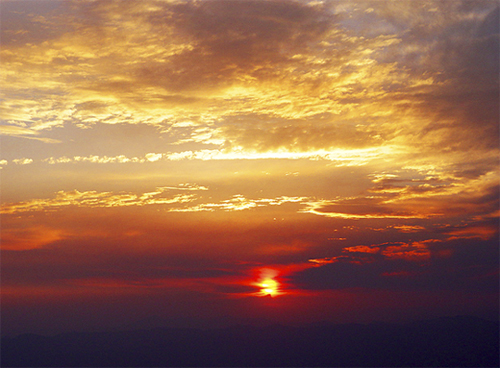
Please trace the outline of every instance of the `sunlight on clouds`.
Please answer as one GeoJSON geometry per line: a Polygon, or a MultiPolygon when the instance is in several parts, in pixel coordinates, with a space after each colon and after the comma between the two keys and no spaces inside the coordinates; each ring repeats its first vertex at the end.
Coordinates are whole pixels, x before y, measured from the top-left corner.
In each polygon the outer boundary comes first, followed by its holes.
{"type": "Polygon", "coordinates": [[[402,259],[413,262],[420,262],[429,260],[431,256],[431,252],[427,244],[440,243],[442,240],[428,239],[423,241],[406,243],[402,242],[375,244],[369,246],[363,245],[347,247],[342,250],[342,255],[336,257],[318,258],[309,259],[313,267],[320,267],[326,264],[348,262],[346,263],[358,264],[371,263],[376,261],[376,259],[380,260],[380,258],[372,258],[379,255],[388,260],[402,259]]]}
{"type": "Polygon", "coordinates": [[[35,226],[19,228],[2,229],[2,235],[1,250],[24,250],[41,248],[45,245],[50,244],[56,241],[64,238],[62,230],[55,229],[40,225],[41,226],[35,226]]]}
{"type": "Polygon", "coordinates": [[[474,238],[478,239],[487,240],[492,238],[497,235],[498,231],[497,227],[491,226],[485,226],[487,225],[481,226],[482,225],[476,226],[472,225],[472,226],[463,227],[463,228],[454,229],[447,233],[450,237],[449,236],[448,240],[463,239],[474,239],[474,238]]]}
{"type": "Polygon", "coordinates": [[[291,197],[283,196],[272,199],[250,199],[246,198],[242,195],[234,195],[233,198],[216,203],[204,203],[182,208],[172,208],[167,211],[174,212],[188,212],[211,211],[219,210],[228,211],[240,211],[260,207],[275,206],[279,206],[285,203],[301,203],[308,198],[304,197],[291,197]]]}
{"type": "Polygon", "coordinates": [[[187,151],[178,153],[166,154],[167,158],[173,160],[189,159],[210,160],[253,160],[276,159],[289,159],[294,160],[303,159],[320,160],[322,159],[334,162],[334,166],[355,166],[364,165],[373,160],[381,157],[391,151],[391,147],[374,148],[347,150],[335,150],[329,151],[291,152],[285,150],[274,152],[249,152],[242,149],[235,149],[228,152],[217,150],[187,151]]]}
{"type": "Polygon", "coordinates": [[[393,228],[396,229],[401,232],[406,233],[411,233],[418,232],[425,229],[424,227],[416,225],[394,225],[393,228]]]}
{"type": "MultiPolygon", "coordinates": [[[[92,22],[78,17],[75,23],[85,31],[69,31],[58,38],[35,45],[18,47],[15,53],[8,49],[1,51],[6,55],[3,64],[9,88],[4,92],[14,96],[16,90],[31,90],[43,104],[11,99],[6,109],[12,121],[27,124],[33,129],[43,130],[70,122],[84,128],[98,122],[109,123],[150,124],[173,130],[243,114],[259,114],[287,119],[303,119],[333,112],[336,117],[328,125],[330,130],[336,130],[339,121],[350,121],[361,113],[374,117],[392,115],[392,103],[386,104],[387,88],[391,83],[408,79],[405,71],[398,69],[395,63],[378,63],[375,54],[400,42],[395,36],[383,35],[372,38],[348,36],[335,27],[313,29],[311,49],[303,48],[301,54],[296,53],[302,45],[296,39],[288,46],[282,44],[283,40],[273,39],[283,56],[268,54],[272,58],[277,58],[273,68],[259,54],[253,54],[248,64],[237,56],[228,56],[200,34],[188,34],[195,27],[178,20],[169,25],[156,23],[159,15],[174,16],[180,8],[164,3],[147,3],[143,6],[97,2],[88,9],[96,14],[98,21],[92,22]],[[177,121],[190,121],[189,125],[168,122],[174,116],[177,121]],[[218,72],[226,75],[226,81],[219,80],[218,72]],[[115,66],[117,54],[121,56],[119,67],[115,66]],[[207,110],[211,118],[205,121],[207,110]],[[30,79],[22,77],[30,72],[30,79]],[[360,99],[371,102],[358,103],[360,99]]],[[[252,125],[245,124],[228,132],[225,128],[205,127],[193,131],[192,135],[179,141],[221,145],[232,142],[252,125]]],[[[300,150],[330,148],[330,139],[318,137],[312,148],[307,142],[297,144],[300,150]]],[[[203,22],[212,23],[205,8],[193,3],[189,6],[203,22]]],[[[320,14],[310,8],[305,15],[307,22],[315,23],[320,14]]],[[[261,32],[242,15],[243,27],[261,32]]],[[[256,149],[242,140],[238,140],[242,151],[256,149]]],[[[264,48],[263,39],[251,39],[257,49],[264,48]]],[[[264,19],[272,27],[282,27],[278,21],[264,19]]],[[[214,35],[231,45],[227,35],[222,33],[214,35]]],[[[271,152],[273,147],[257,147],[259,153],[271,152]]],[[[283,140],[283,150],[293,142],[291,137],[283,140]]],[[[279,4],[267,4],[271,8],[284,6],[279,4]]],[[[221,8],[219,18],[227,11],[221,8]]],[[[228,27],[224,20],[221,27],[228,27]]]]}
{"type": "Polygon", "coordinates": [[[155,191],[140,194],[130,193],[120,193],[89,191],[81,192],[77,190],[57,192],[55,198],[49,199],[36,199],[24,202],[3,204],[1,208],[0,213],[9,214],[33,211],[47,211],[56,210],[66,206],[91,207],[113,207],[158,205],[191,204],[186,207],[174,207],[170,206],[164,210],[170,212],[191,212],[220,210],[225,211],[240,211],[258,207],[279,206],[285,203],[302,203],[307,197],[294,197],[282,196],[270,199],[263,198],[259,199],[248,199],[242,195],[238,194],[229,199],[223,200],[217,203],[206,203],[196,204],[202,199],[195,194],[179,194],[168,197],[162,196],[170,191],[208,191],[207,187],[188,183],[173,187],[169,186],[157,187],[155,191]]]}
{"type": "Polygon", "coordinates": [[[118,163],[144,163],[155,162],[160,160],[164,155],[160,153],[147,153],[142,158],[134,157],[127,157],[123,155],[114,156],[114,157],[92,155],[84,157],[80,156],[75,156],[71,158],[65,156],[57,158],[51,157],[42,160],[42,162],[46,162],[51,165],[55,164],[59,164],[84,162],[88,162],[101,164],[118,163]]]}
{"type": "Polygon", "coordinates": [[[325,212],[320,210],[314,209],[308,209],[300,211],[302,213],[310,213],[323,216],[332,218],[353,219],[415,219],[424,219],[428,218],[432,216],[440,216],[440,213],[430,215],[418,214],[363,214],[350,214],[338,212],[325,212]]]}
{"type": "Polygon", "coordinates": [[[166,189],[162,188],[157,188],[158,190],[154,192],[145,193],[141,195],[130,193],[120,193],[116,194],[109,192],[100,192],[92,191],[80,192],[76,190],[67,192],[63,191],[56,192],[56,198],[50,199],[36,199],[29,201],[2,205],[1,213],[9,214],[30,211],[35,211],[56,210],[65,206],[98,207],[136,206],[160,204],[169,204],[190,202],[194,200],[195,195],[182,194],[167,198],[158,196],[163,194],[166,189]]]}
{"type": "Polygon", "coordinates": [[[154,162],[159,160],[161,159],[163,155],[161,154],[153,153],[149,153],[145,155],[146,160],[150,162],[154,162]]]}
{"type": "Polygon", "coordinates": [[[169,161],[196,160],[206,161],[211,160],[265,160],[276,159],[299,160],[323,160],[333,162],[329,165],[336,167],[351,166],[363,166],[368,164],[372,161],[389,157],[395,153],[397,149],[390,147],[375,147],[377,148],[324,150],[304,152],[292,152],[285,150],[266,152],[250,152],[241,148],[229,150],[208,150],[156,153],[148,153],[141,157],[128,157],[124,155],[112,156],[100,156],[96,155],[84,156],[76,156],[70,157],[64,156],[57,158],[51,157],[40,160],[49,164],[58,164],[86,162],[105,164],[116,163],[150,163],[165,160],[169,161]]]}
{"type": "Polygon", "coordinates": [[[29,164],[33,162],[33,159],[25,158],[21,158],[23,159],[15,159],[11,161],[15,163],[15,164],[24,165],[25,165],[29,164]]]}
{"type": "MultiPolygon", "coordinates": [[[[403,259],[413,261],[419,261],[426,260],[430,258],[431,254],[426,245],[424,240],[423,242],[414,242],[410,244],[404,244],[393,246],[389,246],[385,247],[381,250],[381,254],[382,254],[390,259],[403,259]]],[[[433,242],[436,241],[432,239],[429,241],[433,242]]]]}
{"type": "Polygon", "coordinates": [[[494,197],[483,201],[483,197],[488,198],[491,192],[499,183],[499,172],[490,172],[476,179],[464,178],[453,178],[447,177],[445,181],[434,177],[425,177],[420,180],[416,174],[409,179],[404,179],[391,174],[376,175],[372,181],[378,186],[371,188],[367,192],[376,194],[357,197],[332,200],[325,199],[316,201],[305,202],[306,208],[299,211],[303,213],[310,213],[333,218],[372,219],[380,218],[423,219],[470,213],[491,213],[496,212],[494,197]]]}
{"type": "Polygon", "coordinates": [[[0,125],[0,135],[18,137],[35,140],[41,141],[45,143],[60,143],[61,141],[54,139],[49,138],[39,137],[40,131],[33,129],[25,128],[21,126],[13,125],[0,125]]]}
{"type": "Polygon", "coordinates": [[[159,188],[159,189],[166,190],[170,189],[177,190],[181,190],[196,191],[200,190],[204,191],[208,190],[208,187],[200,185],[188,183],[182,183],[175,187],[170,187],[168,186],[159,188]]]}

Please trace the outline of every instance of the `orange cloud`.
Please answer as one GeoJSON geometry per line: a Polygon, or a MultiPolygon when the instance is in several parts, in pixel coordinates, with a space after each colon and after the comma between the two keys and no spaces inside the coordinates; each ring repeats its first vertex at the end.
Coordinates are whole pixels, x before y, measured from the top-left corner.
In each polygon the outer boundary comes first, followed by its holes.
{"type": "Polygon", "coordinates": [[[373,253],[378,253],[380,250],[380,248],[378,247],[358,246],[353,246],[355,247],[350,247],[344,248],[343,252],[344,251],[351,252],[373,253]]]}
{"type": "Polygon", "coordinates": [[[23,250],[36,249],[52,243],[58,240],[64,239],[64,231],[41,225],[37,226],[26,227],[4,228],[2,230],[2,236],[1,249],[6,250],[14,250],[18,251],[23,250]]]}
{"type": "Polygon", "coordinates": [[[498,234],[498,227],[493,225],[488,225],[474,225],[456,229],[446,233],[450,236],[448,240],[460,239],[471,238],[476,238],[484,240],[492,239],[496,235],[498,234]]]}
{"type": "Polygon", "coordinates": [[[384,248],[381,253],[385,256],[391,259],[403,259],[411,261],[418,261],[427,260],[431,257],[431,253],[425,243],[426,242],[414,242],[410,244],[405,244],[394,246],[389,246],[384,248]]]}

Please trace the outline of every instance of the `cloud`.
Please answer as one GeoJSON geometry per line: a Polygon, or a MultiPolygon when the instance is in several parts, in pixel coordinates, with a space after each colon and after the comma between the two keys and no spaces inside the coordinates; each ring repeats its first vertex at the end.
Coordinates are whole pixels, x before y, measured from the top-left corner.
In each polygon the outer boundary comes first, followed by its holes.
{"type": "MultiPolygon", "coordinates": [[[[408,13],[408,19],[412,18],[411,22],[419,22],[409,28],[402,41],[411,52],[399,51],[399,57],[403,57],[406,65],[411,66],[413,73],[433,73],[437,81],[443,82],[441,87],[424,91],[416,96],[417,110],[429,117],[428,122],[422,132],[422,140],[438,150],[493,149],[498,146],[498,79],[499,55],[498,6],[490,2],[468,2],[455,1],[435,3],[437,11],[430,17],[431,23],[424,26],[424,18],[412,17],[408,13]],[[424,47],[428,51],[424,53],[420,52],[424,47]]],[[[400,22],[405,18],[394,12],[392,21],[400,22]]],[[[414,7],[408,1],[401,7],[414,7]]]]}
{"type": "Polygon", "coordinates": [[[302,203],[307,197],[296,197],[282,196],[274,198],[246,199],[243,195],[238,194],[229,199],[223,200],[216,203],[199,203],[203,199],[194,194],[178,194],[168,197],[164,194],[174,191],[208,191],[207,187],[189,183],[185,183],[174,187],[170,186],[157,187],[155,191],[139,194],[123,192],[118,193],[108,192],[87,191],[81,192],[77,190],[67,191],[57,191],[55,198],[37,199],[23,202],[2,204],[0,212],[6,214],[10,214],[34,211],[46,211],[57,210],[67,206],[87,207],[91,208],[108,207],[120,207],[154,205],[170,205],[164,210],[172,212],[192,212],[221,210],[226,211],[240,211],[258,207],[279,206],[285,203],[302,203]],[[188,206],[169,206],[183,204],[188,206]]]}
{"type": "Polygon", "coordinates": [[[21,138],[37,140],[46,143],[60,143],[61,141],[54,139],[43,137],[37,137],[40,133],[39,131],[18,126],[12,125],[0,125],[0,134],[3,135],[21,138]]]}
{"type": "Polygon", "coordinates": [[[320,160],[331,161],[331,166],[341,167],[346,166],[363,166],[368,164],[373,161],[379,160],[386,155],[393,153],[393,147],[378,147],[376,148],[344,149],[318,150],[314,151],[296,152],[280,149],[275,151],[263,152],[253,151],[242,149],[205,149],[192,151],[188,151],[157,153],[146,153],[142,157],[121,155],[111,156],[90,155],[86,156],[78,156],[68,157],[66,156],[45,158],[40,161],[53,165],[56,164],[79,163],[85,162],[103,164],[126,163],[148,163],[164,161],[199,160],[203,161],[214,160],[270,160],[275,159],[298,160],[320,160]]]}
{"type": "Polygon", "coordinates": [[[498,276],[498,264],[487,257],[495,258],[498,251],[493,245],[496,239],[473,241],[463,238],[452,242],[429,239],[425,241],[409,243],[387,243],[345,248],[342,255],[333,258],[311,259],[311,267],[298,272],[290,277],[292,283],[302,288],[320,290],[361,288],[367,290],[454,290],[458,288],[462,290],[489,290],[493,292],[498,291],[498,284],[495,280],[498,276]],[[479,246],[478,257],[471,259],[466,256],[479,246]]]}
{"type": "Polygon", "coordinates": [[[161,189],[168,190],[181,190],[194,191],[201,190],[205,191],[209,189],[205,186],[201,186],[196,184],[186,183],[182,183],[177,186],[173,187],[161,187],[161,189]]]}
{"type": "Polygon", "coordinates": [[[2,250],[11,250],[16,251],[39,248],[64,238],[63,231],[46,226],[40,225],[26,228],[21,226],[2,229],[2,250]]]}
{"type": "Polygon", "coordinates": [[[163,188],[157,188],[157,191],[146,193],[139,195],[132,193],[118,193],[89,191],[81,192],[77,190],[69,191],[61,191],[57,192],[55,198],[47,199],[35,199],[28,201],[16,203],[2,204],[1,213],[10,214],[31,211],[47,211],[59,209],[66,206],[91,207],[108,207],[139,206],[157,204],[168,204],[189,202],[194,200],[195,195],[187,194],[179,194],[172,197],[163,197],[162,194],[169,189],[163,188]]]}
{"type": "MultiPolygon", "coordinates": [[[[366,160],[340,161],[338,166],[370,163],[372,152],[393,153],[392,159],[407,163],[440,159],[465,166],[473,154],[464,160],[463,150],[480,152],[473,156],[498,155],[498,7],[490,2],[423,2],[418,4],[408,1],[381,3],[324,2],[320,3],[238,1],[228,7],[225,1],[191,2],[144,1],[138,4],[120,1],[64,2],[58,9],[42,9],[38,23],[45,30],[35,37],[29,25],[34,19],[24,10],[7,7],[3,17],[16,17],[5,30],[11,35],[25,30],[26,42],[9,42],[2,50],[3,75],[8,87],[3,92],[8,98],[2,102],[9,135],[51,142],[55,140],[38,136],[39,132],[70,125],[88,129],[104,123],[157,126],[169,143],[197,147],[174,153],[164,153],[162,159],[223,157],[239,159],[259,155],[263,157],[330,156],[341,150],[365,150],[366,160]]],[[[107,153],[107,158],[120,156],[107,153]]],[[[489,162],[489,170],[496,164],[489,162]]]]}
{"type": "Polygon", "coordinates": [[[273,151],[262,152],[248,149],[240,146],[240,148],[234,148],[218,150],[210,150],[188,151],[169,153],[164,154],[164,158],[175,161],[188,159],[189,160],[262,160],[278,159],[299,160],[321,160],[332,161],[332,165],[337,167],[346,166],[362,166],[367,164],[382,157],[386,154],[391,154],[392,147],[365,148],[357,149],[338,149],[298,152],[290,151],[287,149],[280,149],[273,151]]]}
{"type": "Polygon", "coordinates": [[[364,129],[391,111],[377,102],[388,93],[386,86],[390,81],[403,80],[406,72],[393,63],[379,63],[374,57],[377,52],[401,41],[394,35],[380,35],[370,38],[357,36],[341,25],[340,20],[325,7],[308,5],[297,2],[268,2],[240,1],[227,8],[224,2],[182,3],[146,2],[142,5],[99,1],[72,5],[66,9],[75,30],[68,29],[58,38],[28,47],[19,47],[14,54],[10,49],[4,51],[7,74],[11,81],[10,92],[25,88],[37,91],[41,104],[12,99],[7,107],[13,121],[28,122],[37,129],[47,129],[69,122],[85,127],[100,122],[111,124],[122,122],[169,126],[174,130],[186,128],[176,126],[175,120],[189,120],[195,125],[208,124],[206,134],[194,133],[189,139],[195,141],[216,136],[215,144],[234,142],[244,148],[263,152],[279,148],[301,151],[337,147],[364,147],[380,143],[374,136],[382,137],[384,132],[364,129]],[[27,86],[16,66],[21,57],[23,68],[35,76],[27,86]],[[368,123],[359,120],[353,109],[366,111],[368,123]],[[260,116],[271,122],[255,126],[254,116],[260,116]],[[41,73],[41,65],[54,71],[47,80],[47,74],[41,73]],[[23,105],[22,109],[13,109],[15,103],[23,105]],[[78,9],[84,16],[75,17],[78,9]],[[360,104],[361,100],[374,102],[360,104]]]}
{"type": "Polygon", "coordinates": [[[163,155],[162,154],[154,153],[149,153],[145,155],[146,160],[150,162],[154,162],[159,160],[161,159],[163,155]]]}
{"type": "Polygon", "coordinates": [[[393,225],[395,226],[391,226],[401,232],[405,233],[409,233],[418,232],[425,229],[424,227],[417,225],[393,225]]]}
{"type": "Polygon", "coordinates": [[[12,160],[15,164],[21,165],[25,165],[30,164],[34,161],[33,160],[28,158],[24,158],[20,159],[16,159],[12,160]]]}
{"type": "Polygon", "coordinates": [[[469,216],[469,218],[497,213],[498,203],[498,193],[497,189],[498,172],[492,171],[479,176],[463,177],[459,171],[455,177],[450,170],[424,171],[422,176],[407,168],[405,171],[400,170],[398,175],[385,173],[372,175],[372,181],[375,185],[364,194],[354,197],[331,200],[327,199],[305,202],[306,207],[300,212],[309,213],[330,217],[359,219],[363,218],[370,219],[382,218],[421,219],[440,217],[469,216]]]}
{"type": "Polygon", "coordinates": [[[422,212],[400,206],[387,205],[379,198],[363,198],[344,199],[336,201],[325,200],[317,201],[313,201],[306,203],[307,207],[300,212],[305,213],[310,213],[330,217],[357,219],[397,218],[401,219],[422,218],[427,218],[441,215],[441,213],[433,211],[422,212]]]}
{"type": "Polygon", "coordinates": [[[176,208],[170,209],[170,211],[177,212],[188,212],[209,211],[213,211],[218,209],[226,211],[240,211],[258,207],[275,206],[279,206],[285,203],[300,203],[308,198],[304,197],[293,197],[283,196],[272,199],[260,198],[262,199],[247,199],[242,195],[238,194],[229,199],[220,201],[219,203],[203,203],[198,205],[181,208],[176,208]]]}

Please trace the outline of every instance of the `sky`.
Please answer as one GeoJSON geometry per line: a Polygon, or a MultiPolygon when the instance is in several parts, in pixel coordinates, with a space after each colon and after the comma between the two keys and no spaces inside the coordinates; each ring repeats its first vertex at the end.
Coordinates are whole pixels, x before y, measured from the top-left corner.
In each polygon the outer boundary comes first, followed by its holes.
{"type": "Polygon", "coordinates": [[[497,1],[269,1],[173,0],[139,1],[90,0],[68,1],[1,1],[1,160],[1,279],[2,335],[32,332],[48,334],[72,330],[101,330],[143,325],[214,326],[237,323],[301,324],[326,321],[338,323],[411,320],[442,316],[467,315],[499,319],[499,6],[497,1]]]}

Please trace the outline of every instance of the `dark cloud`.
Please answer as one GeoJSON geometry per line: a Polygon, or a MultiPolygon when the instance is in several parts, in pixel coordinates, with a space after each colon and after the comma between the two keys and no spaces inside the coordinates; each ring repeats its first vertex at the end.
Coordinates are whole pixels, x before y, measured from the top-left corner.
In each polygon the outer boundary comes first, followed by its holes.
{"type": "Polygon", "coordinates": [[[490,216],[495,213],[499,205],[499,192],[496,184],[488,183],[478,188],[471,188],[467,185],[454,180],[443,182],[431,177],[424,180],[415,179],[415,181],[409,180],[384,178],[368,191],[377,194],[376,196],[359,196],[331,201],[327,200],[309,205],[311,212],[321,214],[330,214],[342,217],[354,217],[395,218],[399,217],[416,218],[435,218],[464,216],[470,219],[476,216],[490,216]]]}
{"type": "Polygon", "coordinates": [[[298,2],[222,1],[206,1],[207,2],[155,3],[159,8],[148,15],[147,22],[157,35],[171,34],[172,36],[189,44],[189,48],[162,60],[145,60],[135,71],[135,75],[141,83],[161,86],[171,91],[180,92],[194,90],[210,90],[228,87],[247,78],[251,78],[261,81],[283,77],[281,68],[292,63],[291,57],[298,53],[308,53],[315,52],[318,44],[334,26],[333,17],[316,9],[298,2]]]}
{"type": "MultiPolygon", "coordinates": [[[[431,254],[430,259],[395,259],[380,253],[346,253],[341,257],[337,257],[330,263],[307,269],[291,276],[291,283],[305,289],[322,290],[330,289],[335,290],[352,288],[398,290],[461,290],[498,292],[498,249],[495,245],[496,239],[486,241],[466,239],[457,239],[447,242],[439,242],[429,243],[431,254]]],[[[395,244],[384,244],[382,248],[396,247],[405,250],[409,248],[395,244]]]]}
{"type": "Polygon", "coordinates": [[[498,31],[498,7],[492,2],[465,2],[464,4],[474,3],[472,9],[468,6],[458,6],[459,2],[441,2],[438,7],[450,5],[458,10],[454,13],[445,14],[440,11],[428,14],[430,25],[421,24],[410,26],[402,39],[402,44],[415,51],[407,53],[401,50],[399,63],[409,68],[411,74],[432,76],[438,84],[427,92],[412,93],[410,89],[411,97],[417,109],[425,113],[429,120],[423,127],[421,141],[442,152],[470,150],[488,150],[498,148],[498,127],[500,106],[499,97],[500,35],[498,31]],[[429,139],[428,133],[432,133],[440,139],[429,139]],[[490,12],[485,16],[481,16],[488,7],[490,12]],[[434,27],[432,21],[434,16],[438,22],[434,27]]]}
{"type": "Polygon", "coordinates": [[[0,17],[2,25],[0,32],[1,41],[3,47],[19,47],[28,44],[39,44],[45,41],[49,41],[59,37],[64,33],[72,29],[69,25],[59,23],[64,17],[59,17],[60,12],[68,9],[64,5],[64,0],[57,0],[53,1],[5,1],[0,4],[0,17]],[[58,23],[59,27],[53,27],[58,23]]]}
{"type": "Polygon", "coordinates": [[[350,215],[362,217],[368,216],[369,217],[407,217],[418,216],[420,214],[402,206],[399,207],[394,205],[385,205],[381,199],[382,198],[358,198],[356,199],[348,199],[336,202],[337,203],[325,203],[314,210],[318,212],[326,214],[330,213],[342,215],[350,215]]]}

